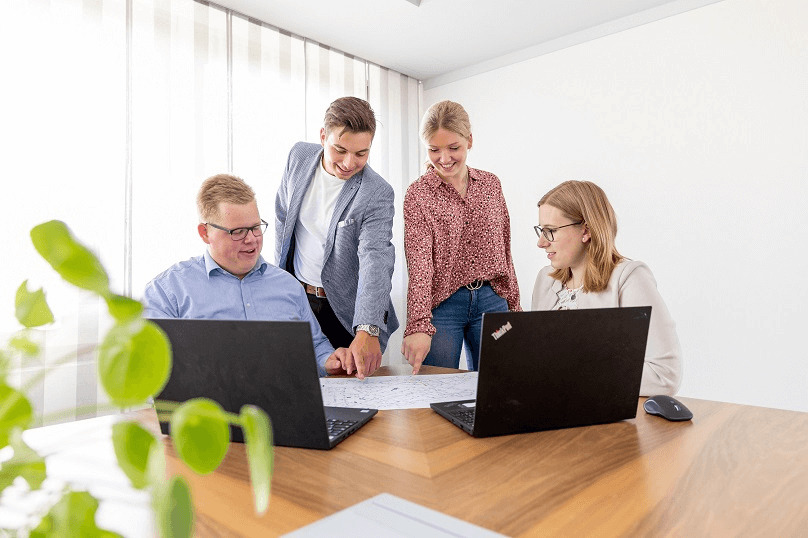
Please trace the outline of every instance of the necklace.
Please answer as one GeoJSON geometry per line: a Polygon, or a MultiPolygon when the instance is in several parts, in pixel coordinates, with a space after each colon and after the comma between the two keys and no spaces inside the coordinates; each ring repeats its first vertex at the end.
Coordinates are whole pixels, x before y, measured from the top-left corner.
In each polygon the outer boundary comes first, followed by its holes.
{"type": "MultiPolygon", "coordinates": [[[[573,288],[568,285],[565,284],[565,288],[569,293],[569,300],[574,301],[576,300],[577,294],[577,293],[581,291],[583,287],[583,282],[581,285],[576,288],[573,288]]],[[[569,279],[572,284],[574,287],[574,279],[569,279]]]]}
{"type": "Polygon", "coordinates": [[[465,197],[468,188],[469,178],[468,169],[466,169],[466,173],[462,181],[461,182],[460,188],[456,188],[461,197],[465,197]]]}
{"type": "Polygon", "coordinates": [[[467,191],[469,182],[469,172],[467,167],[464,177],[461,179],[460,184],[456,186],[450,179],[439,176],[442,181],[456,190],[461,197],[464,197],[467,191]]]}

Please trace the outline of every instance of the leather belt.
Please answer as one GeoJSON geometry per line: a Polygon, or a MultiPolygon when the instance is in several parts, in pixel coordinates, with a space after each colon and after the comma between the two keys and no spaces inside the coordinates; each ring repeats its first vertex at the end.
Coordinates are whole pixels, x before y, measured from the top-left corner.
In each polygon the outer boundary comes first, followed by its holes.
{"type": "Polygon", "coordinates": [[[302,281],[300,281],[304,288],[307,294],[315,296],[319,298],[326,298],[326,293],[324,288],[311,285],[302,281]]]}
{"type": "Polygon", "coordinates": [[[483,285],[485,285],[489,283],[489,281],[480,279],[478,279],[474,281],[465,285],[466,288],[470,290],[476,290],[480,289],[483,285]]]}

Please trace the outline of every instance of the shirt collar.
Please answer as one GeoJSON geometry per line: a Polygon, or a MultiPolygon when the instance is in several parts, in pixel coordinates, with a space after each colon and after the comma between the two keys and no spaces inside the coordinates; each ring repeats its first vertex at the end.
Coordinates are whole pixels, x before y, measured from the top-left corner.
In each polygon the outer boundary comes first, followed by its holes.
{"type": "MultiPolygon", "coordinates": [[[[209,251],[206,250],[204,254],[205,265],[206,273],[209,279],[212,273],[217,270],[223,274],[232,274],[220,267],[211,256],[209,251]]],[[[260,254],[256,264],[246,276],[248,276],[257,270],[262,274],[264,274],[268,264],[260,254]]]]}

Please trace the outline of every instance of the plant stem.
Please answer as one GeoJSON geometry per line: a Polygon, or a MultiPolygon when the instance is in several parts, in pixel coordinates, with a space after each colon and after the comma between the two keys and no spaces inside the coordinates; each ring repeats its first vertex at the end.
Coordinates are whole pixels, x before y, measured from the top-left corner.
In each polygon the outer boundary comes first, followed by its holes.
{"type": "MultiPolygon", "coordinates": [[[[164,400],[154,400],[154,407],[158,415],[158,419],[164,419],[169,418],[172,413],[185,402],[179,402],[164,400]]],[[[241,417],[237,414],[225,411],[224,413],[229,422],[237,426],[241,426],[242,424],[241,417]]]]}
{"type": "Polygon", "coordinates": [[[57,411],[41,416],[43,423],[46,422],[58,420],[63,418],[81,414],[88,411],[93,411],[105,414],[109,411],[114,411],[119,414],[125,411],[124,409],[112,404],[96,405],[91,404],[74,408],[57,411]]]}
{"type": "Polygon", "coordinates": [[[51,363],[42,366],[39,372],[29,379],[20,389],[22,393],[27,393],[30,388],[43,379],[57,367],[63,364],[65,364],[79,355],[79,350],[67,353],[63,356],[58,358],[51,363]]]}

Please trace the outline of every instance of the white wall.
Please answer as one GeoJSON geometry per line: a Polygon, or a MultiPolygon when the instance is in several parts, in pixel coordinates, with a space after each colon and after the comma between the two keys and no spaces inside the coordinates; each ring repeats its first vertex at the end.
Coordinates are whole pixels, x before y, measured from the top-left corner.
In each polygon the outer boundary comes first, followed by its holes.
{"type": "Polygon", "coordinates": [[[727,0],[493,71],[424,91],[424,108],[443,98],[461,102],[471,114],[475,144],[468,163],[500,175],[511,215],[513,251],[524,307],[529,308],[534,276],[546,262],[531,226],[537,223],[536,202],[547,190],[566,179],[590,179],[604,187],[619,217],[618,249],[625,255],[648,262],[677,324],[684,355],[684,378],[679,395],[808,411],[808,354],[805,350],[808,288],[805,236],[808,225],[808,8],[803,0],[727,0]]]}

